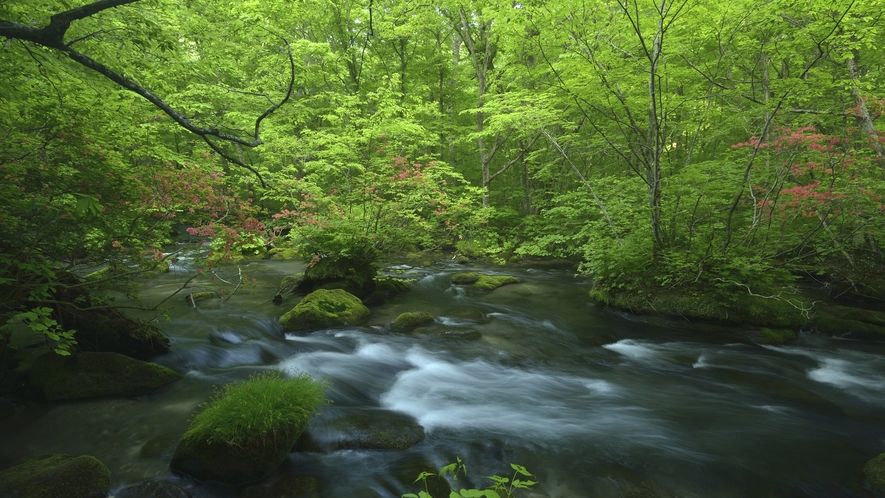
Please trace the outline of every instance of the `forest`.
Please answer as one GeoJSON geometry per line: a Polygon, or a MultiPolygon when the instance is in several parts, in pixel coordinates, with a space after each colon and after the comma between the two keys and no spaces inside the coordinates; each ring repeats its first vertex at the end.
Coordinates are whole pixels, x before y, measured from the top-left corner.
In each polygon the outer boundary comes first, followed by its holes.
{"type": "Polygon", "coordinates": [[[196,284],[223,267],[241,284],[249,285],[241,265],[272,256],[305,262],[307,278],[347,277],[365,288],[385,264],[426,259],[504,267],[556,260],[586,282],[582,297],[609,309],[751,328],[769,341],[786,342],[801,328],[882,340],[885,320],[875,314],[885,298],[885,136],[877,123],[885,108],[885,3],[880,0],[734,0],[609,0],[565,1],[440,0],[431,4],[385,0],[0,0],[0,368],[4,393],[16,390],[17,350],[35,340],[64,356],[97,342],[76,329],[84,314],[138,308],[157,320],[172,296],[177,303],[196,284]],[[196,266],[166,295],[131,303],[144,279],[178,264],[183,242],[202,247],[196,266]],[[846,303],[873,311],[848,313],[846,303]]]}

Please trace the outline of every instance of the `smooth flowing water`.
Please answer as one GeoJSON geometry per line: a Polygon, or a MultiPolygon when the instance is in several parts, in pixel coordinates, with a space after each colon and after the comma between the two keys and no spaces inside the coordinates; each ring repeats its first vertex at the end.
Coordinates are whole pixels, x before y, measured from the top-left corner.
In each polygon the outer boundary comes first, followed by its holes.
{"type": "MultiPolygon", "coordinates": [[[[292,453],[276,477],[302,474],[320,477],[323,497],[394,497],[420,489],[412,482],[425,463],[438,468],[460,456],[470,469],[470,484],[486,485],[481,476],[508,472],[508,462],[523,464],[541,481],[529,497],[684,496],[688,497],[825,496],[868,496],[861,485],[863,462],[885,450],[885,346],[801,334],[798,341],[782,348],[740,344],[640,323],[596,308],[586,298],[589,283],[566,270],[487,267],[481,271],[518,276],[520,283],[485,293],[451,285],[450,276],[464,267],[398,268],[400,276],[414,278],[413,291],[374,309],[367,325],[317,331],[304,336],[284,334],[275,319],[295,303],[294,298],[277,307],[270,302],[279,279],[304,267],[295,263],[260,261],[243,268],[258,283],[240,289],[229,302],[204,301],[194,310],[181,302],[160,325],[172,338],[174,352],[156,361],[186,374],[184,379],[164,390],[138,399],[106,400],[21,408],[0,434],[2,460],[55,452],[95,455],[111,468],[114,487],[154,477],[172,479],[196,497],[236,496],[237,490],[177,478],[168,469],[169,459],[194,410],[211,395],[213,387],[269,369],[308,373],[330,380],[332,403],[314,423],[316,428],[344,415],[388,410],[410,415],[426,430],[426,440],[404,451],[358,450],[292,453]],[[478,330],[483,338],[470,341],[393,333],[387,325],[400,313],[421,310],[435,314],[437,328],[478,330]]],[[[173,273],[146,285],[141,296],[148,302],[177,289],[185,267],[173,267],[173,273]]]]}

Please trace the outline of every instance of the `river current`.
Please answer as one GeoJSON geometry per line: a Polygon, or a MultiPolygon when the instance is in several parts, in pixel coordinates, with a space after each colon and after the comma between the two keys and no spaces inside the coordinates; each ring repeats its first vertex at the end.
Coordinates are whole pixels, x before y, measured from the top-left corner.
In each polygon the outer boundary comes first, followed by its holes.
{"type": "MultiPolygon", "coordinates": [[[[195,409],[211,395],[214,387],[269,369],[309,374],[329,380],[332,403],[315,421],[316,426],[346,414],[391,411],[412,416],[425,430],[426,440],[404,451],[350,450],[293,453],[275,477],[303,474],[319,477],[323,497],[395,497],[421,489],[412,482],[425,463],[439,468],[460,456],[469,469],[469,485],[488,485],[482,476],[507,473],[510,461],[524,465],[540,482],[527,496],[549,498],[643,496],[728,497],[869,496],[861,486],[863,462],[885,451],[885,346],[803,333],[789,346],[765,346],[736,342],[648,324],[594,307],[586,297],[589,281],[563,269],[491,267],[469,269],[516,276],[521,282],[486,293],[452,285],[450,275],[466,268],[455,265],[389,268],[388,273],[414,279],[413,291],[375,308],[367,325],[315,331],[307,335],[285,334],[275,320],[297,302],[291,297],[280,307],[270,302],[280,278],[304,268],[299,262],[257,261],[243,267],[251,281],[226,302],[208,300],[189,308],[177,295],[168,320],[158,324],[172,339],[173,353],[155,360],[186,375],[168,389],[136,399],[117,399],[26,407],[1,432],[0,457],[6,461],[47,453],[94,454],[111,469],[114,488],[143,479],[170,479],[196,497],[236,496],[236,491],[172,475],[167,464],[195,409]],[[436,315],[436,328],[477,330],[483,337],[471,341],[395,333],[387,325],[402,312],[424,310],[436,315]]],[[[171,273],[144,285],[140,296],[148,304],[175,290],[191,268],[175,265],[171,273]]],[[[233,287],[205,278],[194,281],[199,290],[233,287]]],[[[226,269],[222,279],[236,278],[236,270],[226,269]]]]}

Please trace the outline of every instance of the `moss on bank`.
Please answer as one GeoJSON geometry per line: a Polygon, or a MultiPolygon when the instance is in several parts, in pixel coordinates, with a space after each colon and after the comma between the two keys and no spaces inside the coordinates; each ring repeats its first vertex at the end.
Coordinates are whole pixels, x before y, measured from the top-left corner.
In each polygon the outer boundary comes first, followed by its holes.
{"type": "Polygon", "coordinates": [[[752,325],[776,328],[796,329],[808,323],[808,318],[803,314],[802,309],[808,309],[811,305],[799,297],[791,296],[789,302],[783,299],[767,299],[746,294],[738,294],[726,303],[722,303],[712,295],[692,295],[666,290],[650,293],[605,292],[595,288],[588,293],[591,300],[609,307],[638,314],[670,316],[713,321],[732,324],[752,325]]]}

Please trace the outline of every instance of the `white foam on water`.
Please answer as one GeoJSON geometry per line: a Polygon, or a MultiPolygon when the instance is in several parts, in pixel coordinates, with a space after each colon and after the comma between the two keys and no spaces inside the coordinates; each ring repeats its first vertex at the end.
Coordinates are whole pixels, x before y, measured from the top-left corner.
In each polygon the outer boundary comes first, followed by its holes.
{"type": "Polygon", "coordinates": [[[701,354],[698,358],[696,362],[691,366],[694,368],[705,368],[710,366],[705,355],[701,354]]]}
{"type": "Polygon", "coordinates": [[[603,345],[603,348],[613,351],[632,359],[638,359],[643,360],[651,358],[657,355],[657,350],[646,343],[631,339],[624,339],[611,344],[603,345]]]}

